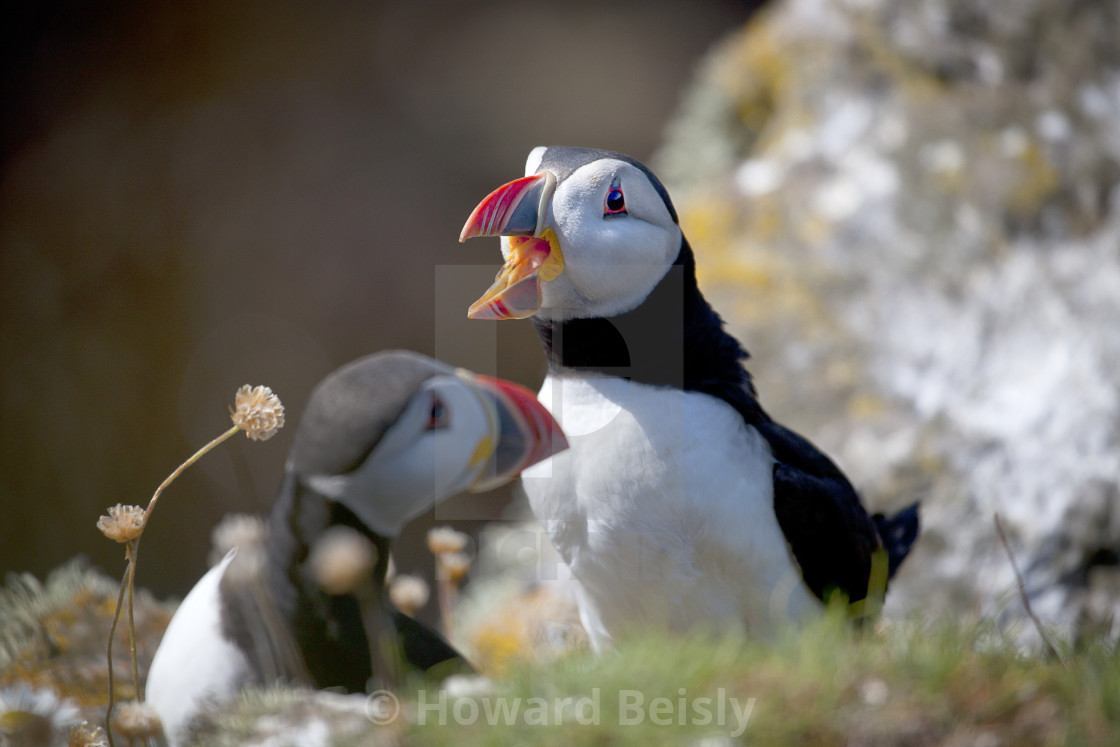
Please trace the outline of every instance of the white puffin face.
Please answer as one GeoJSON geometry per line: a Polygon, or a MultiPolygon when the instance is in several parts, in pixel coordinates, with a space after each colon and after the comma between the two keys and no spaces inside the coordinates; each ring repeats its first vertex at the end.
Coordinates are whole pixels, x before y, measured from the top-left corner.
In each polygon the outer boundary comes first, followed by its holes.
{"type": "Polygon", "coordinates": [[[557,185],[549,208],[546,225],[555,231],[564,259],[564,272],[553,280],[542,283],[542,308],[538,315],[551,320],[579,317],[609,317],[631,310],[640,304],[664,276],[676,258],[681,245],[681,233],[660,196],[644,173],[633,165],[613,159],[601,159],[579,168],[557,185]]]}
{"type": "Polygon", "coordinates": [[[395,536],[408,521],[430,508],[440,499],[468,489],[480,475],[492,448],[479,445],[492,441],[497,425],[496,416],[468,382],[454,374],[430,378],[416,391],[406,407],[363,464],[355,472],[336,476],[305,475],[304,479],[312,487],[344,504],[371,528],[387,536],[395,536]]]}
{"type": "Polygon", "coordinates": [[[491,193],[473,210],[460,235],[460,241],[479,236],[500,236],[504,263],[493,285],[469,308],[468,317],[480,319],[505,319],[535,316],[551,321],[579,318],[616,316],[640,306],[664,276],[679,254],[683,236],[656,182],[643,168],[616,154],[579,149],[538,147],[531,151],[526,164],[526,176],[503,185],[491,193]]]}
{"type": "MultiPolygon", "coordinates": [[[[300,479],[313,490],[346,506],[370,528],[384,536],[396,536],[408,521],[459,491],[484,492],[511,480],[524,469],[568,447],[561,429],[531,391],[508,381],[448,368],[448,373],[430,376],[409,394],[406,404],[355,467],[342,470],[298,468],[289,458],[289,469],[298,471],[300,479]]],[[[369,432],[339,411],[334,418],[327,418],[320,439],[329,444],[369,432]]],[[[346,403],[346,399],[335,390],[333,400],[346,403]]]]}

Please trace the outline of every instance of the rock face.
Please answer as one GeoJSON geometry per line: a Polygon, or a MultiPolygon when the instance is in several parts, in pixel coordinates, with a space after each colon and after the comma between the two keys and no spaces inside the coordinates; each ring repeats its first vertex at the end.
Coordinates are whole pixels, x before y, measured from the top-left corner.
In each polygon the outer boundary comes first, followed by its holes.
{"type": "Polygon", "coordinates": [[[709,55],[654,165],[673,192],[701,268],[703,287],[754,356],[749,363],[768,411],[821,445],[848,473],[872,508],[889,510],[922,499],[924,534],[892,590],[888,610],[999,614],[1007,622],[1023,616],[1011,566],[993,528],[993,513],[1000,513],[1037,613],[1075,637],[1120,627],[1120,367],[1120,33],[1120,3],[1007,0],[983,4],[935,0],[796,0],[776,4],[709,55]]]}

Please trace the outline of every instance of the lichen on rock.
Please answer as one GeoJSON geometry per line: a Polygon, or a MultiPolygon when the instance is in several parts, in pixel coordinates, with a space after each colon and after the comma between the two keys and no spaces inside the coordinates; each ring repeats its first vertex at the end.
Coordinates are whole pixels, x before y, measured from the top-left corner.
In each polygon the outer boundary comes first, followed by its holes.
{"type": "Polygon", "coordinates": [[[1018,618],[1014,576],[992,525],[993,512],[1002,515],[1037,613],[1074,635],[1101,628],[1120,636],[1120,531],[1120,333],[1120,34],[1120,5],[1104,3],[1070,5],[1056,0],[988,3],[793,0],[775,5],[712,51],[653,165],[670,187],[698,259],[704,288],[749,350],[765,408],[811,438],[841,463],[874,510],[923,500],[924,535],[893,589],[887,610],[975,611],[1018,618]]]}

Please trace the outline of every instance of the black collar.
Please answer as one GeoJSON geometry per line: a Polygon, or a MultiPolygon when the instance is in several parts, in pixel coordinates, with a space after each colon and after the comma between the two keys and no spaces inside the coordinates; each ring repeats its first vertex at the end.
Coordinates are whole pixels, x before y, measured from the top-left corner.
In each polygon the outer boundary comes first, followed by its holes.
{"type": "Polygon", "coordinates": [[[741,363],[750,356],[736,339],[725,331],[723,321],[702,295],[697,284],[694,255],[684,236],[677,259],[664,277],[641,305],[631,311],[609,318],[585,318],[554,322],[532,319],[545,348],[551,374],[560,376],[593,373],[619,377],[646,384],[703,392],[727,401],[750,423],[768,422],[769,418],[758,403],[752,379],[741,363]]]}

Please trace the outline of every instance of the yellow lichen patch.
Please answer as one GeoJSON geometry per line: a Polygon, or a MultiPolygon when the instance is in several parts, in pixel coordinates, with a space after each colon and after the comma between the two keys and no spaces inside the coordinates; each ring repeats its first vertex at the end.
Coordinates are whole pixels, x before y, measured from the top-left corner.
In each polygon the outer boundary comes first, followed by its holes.
{"type": "Polygon", "coordinates": [[[918,466],[921,472],[928,475],[933,475],[942,473],[946,468],[946,464],[944,459],[938,455],[927,450],[921,450],[918,455],[918,466]]]}
{"type": "Polygon", "coordinates": [[[85,608],[96,601],[97,596],[92,589],[82,588],[77,591],[72,598],[71,602],[74,607],[79,608],[85,608]]]}
{"type": "MultiPolygon", "coordinates": [[[[24,685],[35,688],[47,688],[85,708],[104,707],[107,701],[108,670],[105,655],[106,640],[117,597],[116,582],[87,570],[79,565],[71,565],[53,573],[45,585],[26,583],[26,588],[0,589],[0,612],[6,612],[12,624],[0,626],[0,687],[24,685]]],[[[137,596],[136,623],[141,677],[172,614],[171,607],[156,603],[149,595],[142,593],[137,596]]],[[[128,636],[124,626],[118,626],[114,663],[118,693],[121,697],[134,698],[137,692],[129,677],[128,636]]]]}
{"type": "Polygon", "coordinates": [[[872,419],[882,415],[888,411],[887,403],[881,398],[865,392],[859,392],[847,400],[847,412],[853,419],[872,419]]]}
{"type": "Polygon", "coordinates": [[[1058,175],[1049,159],[1036,141],[1031,141],[1018,157],[1019,177],[1016,181],[1016,185],[1009,197],[1009,206],[1013,211],[1023,213],[1035,213],[1044,201],[1060,187],[1058,175]]]}
{"type": "Polygon", "coordinates": [[[904,55],[898,46],[891,41],[881,24],[876,22],[869,14],[849,13],[848,17],[850,29],[856,37],[854,48],[861,54],[867,57],[871,67],[880,72],[897,87],[899,91],[914,101],[929,101],[938,103],[945,90],[945,84],[925,65],[904,55]]]}
{"type": "Polygon", "coordinates": [[[822,370],[823,379],[830,388],[837,389],[849,387],[855,384],[860,376],[861,368],[856,361],[842,357],[837,357],[826,364],[822,370]]]}
{"type": "Polygon", "coordinates": [[[782,236],[787,230],[786,221],[782,211],[782,202],[773,195],[759,197],[755,199],[746,214],[746,224],[744,228],[744,235],[750,238],[753,242],[772,241],[782,236]]]}
{"type": "Polygon", "coordinates": [[[810,213],[795,225],[790,227],[793,229],[795,238],[809,247],[817,247],[825,245],[832,237],[835,229],[834,223],[815,213],[810,213]]]}
{"type": "Polygon", "coordinates": [[[763,289],[772,286],[772,276],[764,264],[752,264],[735,259],[728,258],[720,262],[710,262],[697,268],[697,274],[700,283],[705,286],[727,285],[755,289],[763,289]]]}
{"type": "Polygon", "coordinates": [[[570,653],[587,647],[587,637],[578,621],[578,613],[571,598],[546,585],[526,589],[508,589],[496,600],[486,606],[486,613],[463,625],[463,648],[474,665],[485,675],[498,677],[508,674],[521,664],[550,662],[570,653]]]}
{"type": "Polygon", "coordinates": [[[777,107],[776,100],[792,89],[789,82],[794,72],[792,62],[797,57],[788,50],[789,41],[781,38],[768,13],[762,13],[744,32],[730,42],[730,52],[719,61],[714,72],[715,81],[735,100],[738,120],[746,129],[757,132],[764,128],[777,107]]]}
{"type": "Polygon", "coordinates": [[[111,618],[115,612],[116,606],[116,599],[111,597],[102,597],[96,604],[95,610],[96,614],[111,618]]]}
{"type": "Polygon", "coordinates": [[[733,235],[738,207],[728,202],[709,195],[695,197],[682,204],[680,211],[680,224],[683,231],[696,253],[706,255],[725,252],[728,248],[729,238],[733,235]]]}
{"type": "Polygon", "coordinates": [[[508,672],[514,662],[532,660],[528,626],[520,616],[496,616],[492,624],[480,626],[472,633],[469,644],[474,656],[474,662],[482,673],[491,676],[500,676],[508,672]]]}

